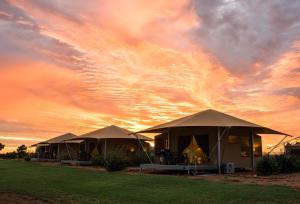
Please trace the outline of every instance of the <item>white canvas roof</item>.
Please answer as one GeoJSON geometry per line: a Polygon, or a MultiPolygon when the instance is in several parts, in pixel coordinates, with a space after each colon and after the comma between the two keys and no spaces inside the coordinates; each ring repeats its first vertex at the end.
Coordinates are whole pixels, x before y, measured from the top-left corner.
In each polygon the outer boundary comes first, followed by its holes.
{"type": "Polygon", "coordinates": [[[126,129],[113,125],[112,125],[87,133],[82,135],[77,138],[72,138],[75,139],[85,139],[89,138],[100,139],[106,139],[117,138],[122,139],[120,138],[127,139],[137,139],[136,137],[141,140],[149,141],[153,140],[151,138],[138,134],[133,135],[133,132],[130,131],[126,129]]]}
{"type": "Polygon", "coordinates": [[[50,139],[33,145],[30,147],[39,146],[46,146],[50,144],[62,143],[63,141],[75,138],[76,136],[77,138],[77,136],[71,133],[68,133],[61,135],[50,139]]]}
{"type": "Polygon", "coordinates": [[[138,132],[143,133],[158,133],[163,132],[170,128],[181,127],[249,127],[255,129],[256,134],[278,134],[289,135],[284,133],[264,127],[230,115],[215,110],[210,109],[202,111],[195,114],[191,115],[181,118],[165,123],[146,129],[138,132]]]}

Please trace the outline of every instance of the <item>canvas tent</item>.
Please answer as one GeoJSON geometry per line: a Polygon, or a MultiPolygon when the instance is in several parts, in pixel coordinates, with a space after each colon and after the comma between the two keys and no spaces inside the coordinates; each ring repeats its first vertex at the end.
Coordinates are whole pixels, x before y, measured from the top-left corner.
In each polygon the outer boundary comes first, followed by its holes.
{"type": "Polygon", "coordinates": [[[36,149],[37,159],[49,159],[60,160],[62,156],[68,154],[69,150],[67,144],[65,143],[66,141],[77,137],[77,136],[71,133],[68,133],[61,135],[42,142],[32,145],[34,147],[35,145],[36,149]]]}
{"type": "Polygon", "coordinates": [[[85,145],[83,150],[88,156],[87,160],[94,150],[95,150],[105,158],[109,152],[116,151],[120,151],[125,153],[131,151],[129,152],[134,152],[139,150],[141,146],[144,148],[149,149],[149,144],[145,142],[153,140],[140,134],[134,135],[129,130],[113,125],[111,125],[82,135],[76,138],[67,141],[83,140],[85,145]]]}
{"type": "Polygon", "coordinates": [[[256,159],[261,156],[261,139],[259,134],[274,134],[287,135],[287,134],[259,125],[252,123],[212,109],[209,109],[204,111],[159,125],[137,132],[140,133],[159,133],[161,134],[155,137],[155,151],[158,158],[161,147],[162,148],[168,149],[173,156],[173,162],[178,163],[183,162],[182,156],[182,151],[187,147],[191,140],[192,136],[195,136],[197,142],[205,152],[207,157],[209,158],[208,163],[218,166],[219,173],[221,170],[221,165],[227,162],[233,162],[241,167],[250,168],[254,169],[256,159]]]}

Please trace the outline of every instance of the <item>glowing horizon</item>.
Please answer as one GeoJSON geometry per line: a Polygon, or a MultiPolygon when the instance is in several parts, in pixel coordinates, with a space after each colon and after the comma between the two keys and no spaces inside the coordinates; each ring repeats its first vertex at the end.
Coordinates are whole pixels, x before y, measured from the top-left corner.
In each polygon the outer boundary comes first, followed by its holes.
{"type": "MultiPolygon", "coordinates": [[[[297,9],[300,5],[297,0],[258,2],[252,2],[220,0],[170,0],[165,1],[129,0],[116,1],[102,0],[92,0],[85,4],[81,0],[65,1],[58,0],[52,1],[41,0],[37,1],[3,0],[0,4],[0,61],[0,141],[11,149],[22,144],[30,145],[37,141],[47,139],[69,132],[79,135],[109,125],[114,124],[133,131],[139,130],[207,109],[212,108],[273,129],[293,135],[299,135],[300,129],[300,26],[300,14],[297,9]]],[[[276,143],[283,137],[267,136],[262,140],[265,147],[276,143]]]]}

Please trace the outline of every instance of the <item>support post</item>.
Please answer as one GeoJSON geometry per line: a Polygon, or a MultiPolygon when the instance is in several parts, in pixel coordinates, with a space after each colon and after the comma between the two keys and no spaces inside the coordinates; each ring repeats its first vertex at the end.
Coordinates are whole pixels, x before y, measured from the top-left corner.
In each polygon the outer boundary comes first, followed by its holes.
{"type": "Polygon", "coordinates": [[[218,141],[218,173],[221,174],[221,140],[220,142],[221,138],[220,131],[220,127],[218,127],[218,139],[217,137],[218,141]]]}
{"type": "Polygon", "coordinates": [[[107,141],[108,140],[104,139],[104,160],[106,160],[107,150],[107,141]]]}
{"type": "Polygon", "coordinates": [[[147,149],[145,152],[145,149],[140,139],[139,139],[137,134],[136,133],[132,133],[137,139],[141,146],[143,151],[146,155],[148,158],[148,159],[152,165],[153,163],[150,157],[147,152],[147,149]]]}
{"type": "Polygon", "coordinates": [[[170,129],[168,127],[168,139],[167,137],[168,145],[168,150],[170,150],[170,129]]]}
{"type": "Polygon", "coordinates": [[[58,162],[60,159],[60,143],[58,143],[57,157],[58,162]]]}
{"type": "Polygon", "coordinates": [[[254,148],[253,150],[254,144],[254,133],[253,128],[251,128],[251,132],[250,145],[251,160],[251,168],[253,172],[255,170],[254,165],[254,148]]]}

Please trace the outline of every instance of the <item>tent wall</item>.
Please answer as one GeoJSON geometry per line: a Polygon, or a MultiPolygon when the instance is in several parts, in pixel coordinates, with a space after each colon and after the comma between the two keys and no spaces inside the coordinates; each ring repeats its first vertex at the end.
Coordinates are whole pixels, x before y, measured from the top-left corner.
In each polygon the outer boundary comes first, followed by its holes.
{"type": "MultiPolygon", "coordinates": [[[[141,145],[140,145],[138,140],[136,139],[129,139],[107,138],[109,139],[103,139],[99,140],[93,139],[87,139],[87,152],[90,156],[97,146],[98,153],[104,156],[105,148],[105,140],[106,140],[106,151],[108,156],[110,152],[115,153],[126,154],[131,151],[141,151],[141,145]]],[[[144,147],[149,151],[150,147],[149,143],[142,141],[144,147]]],[[[85,142],[82,142],[80,148],[82,151],[85,150],[85,142]]]]}
{"type": "Polygon", "coordinates": [[[77,159],[79,150],[80,150],[80,144],[72,143],[60,143],[59,146],[59,153],[57,155],[57,159],[60,160],[69,160],[71,155],[72,160],[77,159]]]}
{"type": "MultiPolygon", "coordinates": [[[[131,151],[138,152],[136,151],[141,151],[141,145],[140,145],[138,140],[136,139],[106,139],[106,147],[107,155],[111,152],[123,153],[126,154],[131,151]]],[[[105,146],[105,139],[101,140],[100,145],[99,145],[101,148],[99,152],[101,152],[104,156],[105,146]]],[[[144,147],[145,147],[148,151],[150,147],[149,143],[144,142],[142,141],[144,147]]]]}
{"type": "MultiPolygon", "coordinates": [[[[235,166],[239,168],[243,168],[250,169],[252,168],[252,161],[251,142],[251,138],[252,132],[251,128],[233,128],[231,129],[230,129],[229,133],[224,135],[224,136],[221,143],[221,159],[222,163],[226,163],[231,162],[235,163],[235,166]],[[247,156],[242,156],[241,150],[242,142],[246,142],[247,139],[248,141],[249,147],[249,151],[247,156]],[[229,137],[231,136],[236,136],[237,138],[237,142],[235,143],[230,143],[229,141],[229,137]]],[[[254,164],[256,164],[257,160],[261,157],[262,153],[262,149],[258,150],[260,151],[259,156],[254,156],[254,164]]],[[[259,137],[260,139],[259,135],[254,137],[259,137]]]]}

